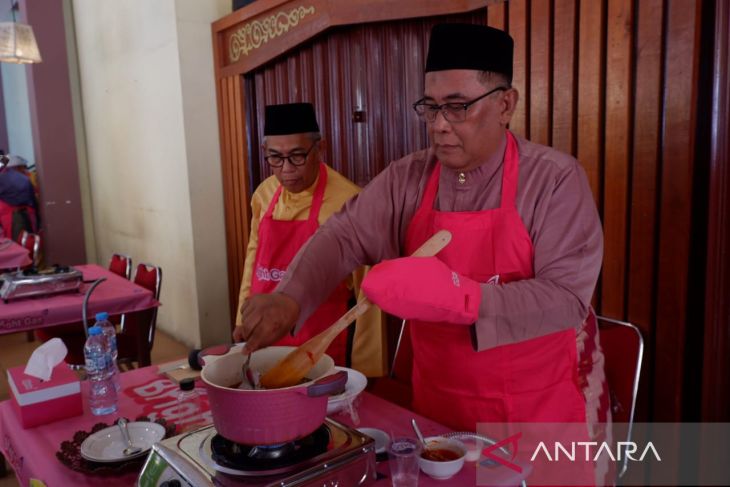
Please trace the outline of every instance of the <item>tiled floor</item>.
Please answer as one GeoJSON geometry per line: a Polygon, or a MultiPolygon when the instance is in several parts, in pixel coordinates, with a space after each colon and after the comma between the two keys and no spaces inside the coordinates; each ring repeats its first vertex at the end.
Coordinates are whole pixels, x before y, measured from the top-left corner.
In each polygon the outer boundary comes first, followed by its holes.
{"type": "MultiPolygon", "coordinates": [[[[6,370],[10,367],[24,364],[30,356],[33,350],[40,345],[40,341],[28,342],[25,333],[16,333],[18,334],[0,335],[0,402],[9,398],[6,370]]],[[[186,346],[158,330],[155,336],[155,342],[152,352],[152,363],[162,363],[187,356],[189,350],[186,346]]],[[[0,487],[18,487],[18,482],[10,469],[6,477],[0,477],[0,487]]],[[[0,461],[4,461],[1,456],[0,461]]]]}

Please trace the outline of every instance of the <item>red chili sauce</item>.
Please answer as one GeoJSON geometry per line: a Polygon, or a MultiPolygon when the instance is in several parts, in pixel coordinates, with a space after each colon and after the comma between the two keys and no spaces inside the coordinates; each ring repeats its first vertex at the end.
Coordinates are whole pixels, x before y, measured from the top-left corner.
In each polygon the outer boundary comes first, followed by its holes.
{"type": "Polygon", "coordinates": [[[427,448],[421,453],[421,457],[428,460],[441,462],[450,461],[458,459],[461,455],[458,453],[448,449],[442,448],[427,448]]]}

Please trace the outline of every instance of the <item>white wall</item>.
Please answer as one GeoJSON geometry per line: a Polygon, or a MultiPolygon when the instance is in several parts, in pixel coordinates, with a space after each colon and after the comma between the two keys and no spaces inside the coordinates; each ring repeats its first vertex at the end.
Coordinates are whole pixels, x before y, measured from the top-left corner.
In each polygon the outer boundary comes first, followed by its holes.
{"type": "Polygon", "coordinates": [[[158,326],[189,345],[209,344],[229,338],[223,206],[215,99],[210,23],[230,12],[230,2],[221,0],[124,0],[73,0],[82,100],[88,159],[93,225],[99,258],[105,262],[113,252],[128,253],[136,263],[146,261],[163,267],[162,295],[158,326]]]}

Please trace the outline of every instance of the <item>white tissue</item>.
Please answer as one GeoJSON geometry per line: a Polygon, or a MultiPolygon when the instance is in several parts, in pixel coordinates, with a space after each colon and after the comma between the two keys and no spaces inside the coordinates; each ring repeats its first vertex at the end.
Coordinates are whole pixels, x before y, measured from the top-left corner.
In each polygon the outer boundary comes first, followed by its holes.
{"type": "Polygon", "coordinates": [[[60,338],[53,338],[34,350],[25,368],[24,373],[31,376],[36,377],[44,381],[50,380],[54,368],[63,361],[68,351],[66,346],[60,338]]]}

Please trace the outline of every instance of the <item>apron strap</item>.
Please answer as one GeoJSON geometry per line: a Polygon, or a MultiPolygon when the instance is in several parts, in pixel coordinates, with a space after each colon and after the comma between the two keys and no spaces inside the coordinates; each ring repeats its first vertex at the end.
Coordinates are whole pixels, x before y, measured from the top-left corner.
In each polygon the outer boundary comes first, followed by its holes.
{"type": "Polygon", "coordinates": [[[264,213],[264,218],[271,218],[273,214],[273,211],[278,201],[283,188],[281,184],[280,183],[275,192],[265,214],[264,213]]]}
{"type": "Polygon", "coordinates": [[[516,206],[516,194],[517,190],[519,173],[518,166],[518,151],[516,141],[510,130],[506,131],[507,142],[505,151],[503,167],[502,190],[500,206],[503,208],[516,206]]]}
{"type": "MultiPolygon", "coordinates": [[[[313,194],[312,204],[308,220],[317,222],[319,214],[323,201],[324,193],[327,182],[327,176],[326,165],[320,162],[317,185],[313,194]]],[[[274,210],[282,192],[283,186],[279,184],[265,213],[263,218],[272,218],[274,210]]]]}
{"type": "Polygon", "coordinates": [[[326,165],[320,161],[318,181],[313,196],[311,210],[310,208],[309,220],[318,224],[318,218],[322,204],[323,204],[324,194],[327,183],[327,174],[326,165]]]}
{"type": "Polygon", "coordinates": [[[438,190],[441,168],[440,162],[437,162],[434,169],[431,174],[427,183],[423,196],[423,200],[419,206],[419,212],[421,209],[428,210],[432,210],[434,205],[435,198],[438,190]]]}

